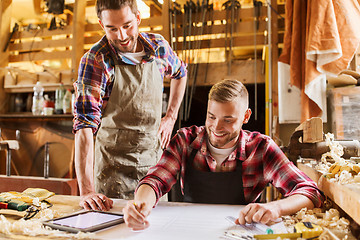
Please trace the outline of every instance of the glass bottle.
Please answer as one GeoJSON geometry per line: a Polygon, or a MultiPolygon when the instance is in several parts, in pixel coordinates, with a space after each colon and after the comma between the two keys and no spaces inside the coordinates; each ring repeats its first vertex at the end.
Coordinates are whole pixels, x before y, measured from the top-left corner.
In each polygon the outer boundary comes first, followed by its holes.
{"type": "Polygon", "coordinates": [[[41,82],[38,81],[34,87],[33,89],[34,91],[32,106],[32,111],[33,115],[41,115],[43,114],[43,110],[44,96],[43,98],[44,89],[41,83],[41,82]]]}

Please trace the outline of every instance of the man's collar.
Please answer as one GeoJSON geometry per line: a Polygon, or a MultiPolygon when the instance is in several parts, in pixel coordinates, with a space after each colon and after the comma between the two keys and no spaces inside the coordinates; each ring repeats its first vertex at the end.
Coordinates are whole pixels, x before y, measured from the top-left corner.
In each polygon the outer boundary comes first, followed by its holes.
{"type": "MultiPolygon", "coordinates": [[[[202,153],[204,155],[209,153],[206,141],[208,137],[208,135],[205,126],[201,129],[201,130],[197,135],[197,136],[194,140],[190,145],[191,148],[195,149],[199,149],[202,153]]],[[[247,133],[241,129],[239,135],[239,139],[237,143],[238,145],[234,152],[237,155],[232,157],[236,158],[235,157],[242,161],[246,159],[245,147],[249,137],[247,133]]]]}
{"type": "MultiPolygon", "coordinates": [[[[144,61],[146,62],[150,62],[151,60],[155,58],[155,50],[149,42],[143,35],[142,33],[139,33],[138,37],[140,41],[143,46],[144,50],[146,54],[143,58],[144,61]]],[[[126,63],[128,63],[128,61],[124,60],[123,57],[119,56],[119,55],[116,48],[114,47],[106,36],[105,34],[105,36],[108,42],[112,52],[122,61],[126,63]]]]}

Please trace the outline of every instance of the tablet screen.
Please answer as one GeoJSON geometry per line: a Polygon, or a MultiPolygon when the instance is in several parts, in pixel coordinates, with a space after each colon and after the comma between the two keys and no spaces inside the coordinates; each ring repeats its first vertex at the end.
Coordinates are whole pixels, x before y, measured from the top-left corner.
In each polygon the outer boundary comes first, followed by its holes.
{"type": "Polygon", "coordinates": [[[88,213],[73,216],[66,218],[55,220],[52,223],[75,228],[83,229],[88,228],[118,219],[122,216],[116,215],[97,212],[86,212],[88,213]]]}
{"type": "Polygon", "coordinates": [[[83,212],[59,218],[46,221],[42,224],[49,226],[53,228],[72,232],[85,231],[85,232],[90,231],[95,231],[101,229],[124,222],[122,214],[108,212],[94,211],[89,211],[87,212],[83,212]]]}

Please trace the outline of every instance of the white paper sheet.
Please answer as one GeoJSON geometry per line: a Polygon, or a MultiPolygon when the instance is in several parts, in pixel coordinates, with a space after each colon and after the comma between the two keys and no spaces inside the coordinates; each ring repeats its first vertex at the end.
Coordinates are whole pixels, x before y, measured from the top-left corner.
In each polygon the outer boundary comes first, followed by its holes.
{"type": "Polygon", "coordinates": [[[145,240],[143,239],[170,240],[207,239],[205,240],[217,239],[221,239],[227,229],[234,225],[225,219],[226,216],[237,216],[242,206],[224,205],[215,205],[193,204],[184,206],[183,204],[175,205],[168,206],[160,205],[153,209],[151,214],[148,218],[150,222],[150,227],[144,231],[138,232],[133,232],[123,224],[96,233],[96,237],[102,239],[134,239],[145,240]]]}
{"type": "MultiPolygon", "coordinates": [[[[203,240],[224,239],[225,232],[231,230],[238,230],[237,226],[227,220],[226,217],[231,216],[237,218],[239,211],[244,207],[237,205],[220,205],[173,203],[160,203],[157,207],[153,209],[148,219],[150,223],[150,227],[144,231],[138,232],[134,232],[127,228],[125,224],[122,224],[96,233],[96,238],[103,239],[120,239],[143,240],[193,240],[191,239],[203,240]]],[[[115,201],[113,205],[118,205],[115,201]]]]}

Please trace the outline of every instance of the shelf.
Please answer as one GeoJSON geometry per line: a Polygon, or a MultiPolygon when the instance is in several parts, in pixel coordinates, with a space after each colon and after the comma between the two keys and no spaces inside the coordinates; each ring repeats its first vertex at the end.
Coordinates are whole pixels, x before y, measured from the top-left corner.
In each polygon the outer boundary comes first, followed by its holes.
{"type": "MultiPolygon", "coordinates": [[[[24,93],[33,92],[33,90],[34,84],[28,84],[26,85],[6,85],[4,86],[5,92],[10,93],[24,93]]],[[[45,92],[52,91],[54,91],[60,87],[60,83],[42,83],[45,92]]],[[[67,89],[73,89],[73,85],[71,84],[63,84],[64,88],[67,89]]]]}
{"type": "Polygon", "coordinates": [[[342,184],[335,182],[331,182],[326,178],[324,178],[322,173],[309,166],[299,162],[297,164],[298,168],[306,174],[313,180],[318,184],[319,189],[323,191],[326,196],[328,197],[350,216],[357,224],[360,224],[360,184],[342,184]]]}
{"type": "Polygon", "coordinates": [[[14,121],[18,122],[23,121],[21,122],[28,121],[70,121],[74,118],[72,114],[60,114],[46,115],[48,116],[42,115],[34,115],[30,112],[26,112],[24,113],[17,113],[1,114],[0,117],[0,122],[10,121],[14,121]]]}

